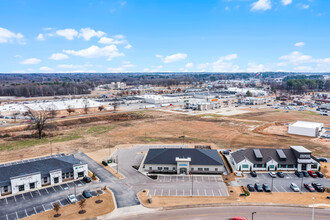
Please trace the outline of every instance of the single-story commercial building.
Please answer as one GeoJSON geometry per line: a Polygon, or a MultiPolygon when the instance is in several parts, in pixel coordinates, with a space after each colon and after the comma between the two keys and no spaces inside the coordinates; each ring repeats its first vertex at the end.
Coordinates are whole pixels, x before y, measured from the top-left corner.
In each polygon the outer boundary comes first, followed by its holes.
{"type": "Polygon", "coordinates": [[[250,148],[248,149],[238,151],[231,153],[231,162],[238,171],[277,171],[281,170],[294,171],[296,170],[301,171],[305,171],[312,170],[317,171],[320,166],[318,159],[311,155],[311,151],[302,146],[292,146],[288,149],[271,149],[267,148],[255,149],[250,148]]]}
{"type": "Polygon", "coordinates": [[[41,188],[45,186],[56,184],[71,180],[82,178],[85,176],[88,176],[88,164],[84,163],[77,159],[73,156],[67,156],[63,154],[39,158],[12,163],[0,165],[0,198],[5,195],[12,194],[34,190],[41,188]]]}
{"type": "Polygon", "coordinates": [[[149,150],[144,161],[143,167],[146,172],[151,173],[183,174],[187,174],[191,173],[198,174],[222,174],[224,171],[224,164],[217,150],[205,149],[181,148],[162,148],[156,149],[150,149],[149,150]]]}
{"type": "Polygon", "coordinates": [[[323,123],[310,122],[306,121],[298,121],[293,124],[289,125],[288,129],[288,133],[291,134],[306,136],[314,137],[318,137],[320,136],[322,132],[322,127],[323,129],[324,125],[323,123]]]}

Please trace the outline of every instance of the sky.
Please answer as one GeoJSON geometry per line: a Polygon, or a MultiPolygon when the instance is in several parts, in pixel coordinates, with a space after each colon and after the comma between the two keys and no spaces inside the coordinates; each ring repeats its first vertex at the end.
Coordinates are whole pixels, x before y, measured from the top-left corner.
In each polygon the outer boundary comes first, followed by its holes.
{"type": "Polygon", "coordinates": [[[102,72],[251,72],[274,71],[301,72],[330,72],[330,0],[324,0],[157,0],[55,0],[0,0],[0,73],[102,72]]]}

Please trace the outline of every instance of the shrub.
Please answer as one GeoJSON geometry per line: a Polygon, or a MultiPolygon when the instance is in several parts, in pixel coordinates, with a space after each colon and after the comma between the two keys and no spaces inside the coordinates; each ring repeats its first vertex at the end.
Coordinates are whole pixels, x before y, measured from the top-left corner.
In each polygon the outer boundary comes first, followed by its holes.
{"type": "Polygon", "coordinates": [[[102,163],[104,166],[108,166],[108,163],[104,161],[102,161],[102,163]]]}

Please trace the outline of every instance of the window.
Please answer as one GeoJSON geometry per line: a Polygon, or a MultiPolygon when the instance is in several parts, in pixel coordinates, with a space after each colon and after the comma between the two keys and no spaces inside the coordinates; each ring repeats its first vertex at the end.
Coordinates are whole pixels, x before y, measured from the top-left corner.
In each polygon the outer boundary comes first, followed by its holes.
{"type": "Polygon", "coordinates": [[[249,165],[247,164],[243,164],[242,167],[244,169],[248,169],[249,167],[249,165]]]}
{"type": "Polygon", "coordinates": [[[313,163],[311,166],[312,169],[317,169],[317,163],[313,163]]]}
{"type": "Polygon", "coordinates": [[[174,168],[173,166],[173,170],[176,170],[175,166],[174,168]]]}
{"type": "Polygon", "coordinates": [[[78,179],[80,177],[84,177],[84,172],[78,172],[78,179]]]}
{"type": "Polygon", "coordinates": [[[162,170],[162,167],[159,167],[156,169],[161,170],[162,170]]]}
{"type": "Polygon", "coordinates": [[[4,188],[4,192],[8,192],[8,186],[4,186],[3,190],[4,188]]]}
{"type": "Polygon", "coordinates": [[[152,167],[149,167],[149,170],[152,170],[152,167]]]}
{"type": "Polygon", "coordinates": [[[19,185],[18,188],[20,192],[25,190],[25,186],[23,185],[19,185]]]}
{"type": "Polygon", "coordinates": [[[215,168],[215,171],[218,171],[218,168],[215,168]]]}
{"type": "Polygon", "coordinates": [[[198,168],[198,171],[203,171],[203,168],[198,168]]]}
{"type": "Polygon", "coordinates": [[[67,173],[66,174],[66,178],[69,178],[70,174],[69,172],[67,173]]]}
{"type": "Polygon", "coordinates": [[[169,168],[168,167],[164,167],[164,170],[169,170],[169,168]]]}
{"type": "Polygon", "coordinates": [[[194,171],[194,168],[191,168],[191,171],[194,171]]]}
{"type": "Polygon", "coordinates": [[[30,189],[34,189],[35,187],[35,183],[31,183],[29,184],[30,188],[30,189]]]}
{"type": "Polygon", "coordinates": [[[72,172],[70,172],[70,176],[73,177],[74,177],[74,173],[72,172]]]}
{"type": "Polygon", "coordinates": [[[274,169],[274,165],[269,165],[270,170],[271,169],[274,169]]]}
{"type": "Polygon", "coordinates": [[[65,173],[62,173],[62,179],[65,179],[65,173]]]}
{"type": "Polygon", "coordinates": [[[209,168],[204,168],[204,171],[209,171],[209,168]]]}
{"type": "Polygon", "coordinates": [[[47,183],[48,182],[48,178],[46,177],[44,177],[44,183],[47,183]]]}

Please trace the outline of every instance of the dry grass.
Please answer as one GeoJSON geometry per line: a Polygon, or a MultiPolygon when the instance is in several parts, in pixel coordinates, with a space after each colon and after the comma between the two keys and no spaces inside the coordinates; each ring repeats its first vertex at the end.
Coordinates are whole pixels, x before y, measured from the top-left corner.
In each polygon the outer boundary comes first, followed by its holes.
{"type": "Polygon", "coordinates": [[[71,204],[60,208],[59,212],[61,216],[56,218],[54,217],[55,211],[52,210],[38,214],[25,218],[25,219],[30,220],[28,219],[34,220],[57,219],[68,219],[72,220],[79,219],[83,219],[94,218],[101,215],[104,215],[111,212],[115,209],[115,206],[114,201],[112,197],[112,194],[107,190],[105,194],[101,195],[98,197],[94,197],[86,200],[86,205],[84,209],[87,212],[84,214],[79,214],[80,208],[78,204],[71,204]],[[95,201],[100,199],[104,201],[102,203],[96,204],[95,201]]]}

